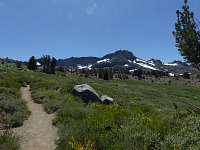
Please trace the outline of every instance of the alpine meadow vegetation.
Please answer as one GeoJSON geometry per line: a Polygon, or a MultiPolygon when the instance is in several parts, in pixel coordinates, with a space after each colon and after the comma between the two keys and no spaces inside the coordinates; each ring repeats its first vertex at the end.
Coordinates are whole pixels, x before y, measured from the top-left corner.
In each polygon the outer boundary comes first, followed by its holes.
{"type": "MultiPolygon", "coordinates": [[[[81,149],[87,150],[96,149],[154,149],[197,149],[200,147],[199,132],[200,128],[199,124],[200,116],[200,112],[184,102],[186,101],[194,105],[198,106],[200,97],[199,90],[199,85],[192,84],[191,79],[182,79],[178,80],[166,77],[165,82],[153,82],[135,79],[114,79],[106,80],[90,75],[87,77],[83,76],[79,73],[62,72],[56,71],[55,75],[47,74],[37,71],[29,71],[23,66],[20,70],[15,66],[11,64],[6,64],[1,66],[0,70],[1,112],[1,124],[5,123],[6,128],[20,126],[30,113],[27,109],[26,104],[20,98],[19,88],[24,81],[31,86],[32,97],[35,102],[43,104],[44,110],[48,113],[55,113],[57,117],[52,120],[52,124],[59,128],[59,138],[56,142],[57,146],[57,150],[70,149],[76,150],[81,149]],[[104,105],[100,103],[85,103],[78,97],[72,96],[72,90],[75,85],[87,83],[95,89],[99,95],[108,95],[115,99],[119,106],[111,105],[104,105]]],[[[10,132],[4,132],[0,137],[1,146],[12,145],[19,147],[18,137],[16,137],[10,132]]]]}

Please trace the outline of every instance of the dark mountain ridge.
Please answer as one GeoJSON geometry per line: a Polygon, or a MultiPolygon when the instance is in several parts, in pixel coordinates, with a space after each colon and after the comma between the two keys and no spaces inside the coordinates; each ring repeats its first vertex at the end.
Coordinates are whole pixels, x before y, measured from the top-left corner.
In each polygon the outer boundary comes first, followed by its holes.
{"type": "Polygon", "coordinates": [[[116,59],[114,58],[123,59],[128,59],[132,61],[136,59],[136,58],[133,54],[133,53],[127,50],[119,50],[113,53],[108,54],[102,57],[102,59],[116,59]]]}
{"type": "Polygon", "coordinates": [[[100,60],[100,58],[94,57],[70,57],[72,58],[64,59],[58,59],[57,62],[57,66],[62,66],[60,67],[68,68],[72,67],[75,68],[79,65],[87,66],[91,64],[93,64],[100,60]]]}
{"type": "Polygon", "coordinates": [[[59,59],[57,65],[65,68],[66,69],[72,68],[77,69],[83,69],[85,68],[90,69],[94,68],[98,69],[105,68],[118,68],[122,69],[123,68],[127,68],[130,70],[141,69],[145,71],[155,70],[166,71],[176,73],[190,72],[194,72],[197,70],[186,63],[176,60],[172,62],[168,63],[164,63],[160,60],[156,59],[151,59],[147,61],[139,58],[137,57],[131,52],[127,50],[119,50],[115,52],[108,54],[100,58],[96,57],[74,57],[66,59],[59,59]]]}

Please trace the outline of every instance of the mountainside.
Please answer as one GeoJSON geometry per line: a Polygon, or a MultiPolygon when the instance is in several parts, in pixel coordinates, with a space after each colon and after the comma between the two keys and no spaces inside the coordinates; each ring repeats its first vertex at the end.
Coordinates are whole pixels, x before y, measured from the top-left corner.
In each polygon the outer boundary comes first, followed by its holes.
{"type": "Polygon", "coordinates": [[[137,57],[131,52],[127,50],[118,50],[118,51],[106,55],[100,58],[96,57],[86,57],[74,58],[74,57],[66,59],[59,59],[57,63],[58,66],[62,66],[66,69],[72,68],[77,69],[82,69],[86,68],[90,69],[95,68],[99,69],[104,68],[113,68],[118,69],[127,68],[130,70],[141,69],[145,71],[157,70],[162,71],[166,71],[174,73],[178,73],[191,72],[191,73],[196,72],[196,69],[187,64],[187,63],[175,60],[175,61],[168,63],[163,63],[162,61],[154,59],[151,59],[147,61],[139,58],[137,57]]]}
{"type": "Polygon", "coordinates": [[[98,60],[99,62],[100,58],[94,57],[80,57],[78,58],[74,57],[70,57],[72,58],[64,59],[58,59],[57,64],[59,66],[61,66],[67,69],[73,67],[73,68],[77,68],[79,66],[87,66],[93,64],[95,64],[98,60]]]}

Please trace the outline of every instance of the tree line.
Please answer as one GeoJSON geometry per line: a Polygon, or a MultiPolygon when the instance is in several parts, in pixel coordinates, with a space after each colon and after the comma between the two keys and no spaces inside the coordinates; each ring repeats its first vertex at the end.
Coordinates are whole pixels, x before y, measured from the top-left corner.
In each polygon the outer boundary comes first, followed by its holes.
{"type": "MultiPolygon", "coordinates": [[[[44,56],[40,59],[39,63],[41,64],[42,70],[44,73],[51,74],[55,74],[55,70],[57,61],[56,58],[52,57],[51,59],[50,55],[42,55],[44,56]]],[[[28,69],[31,70],[36,70],[37,68],[37,61],[35,57],[33,55],[29,60],[27,66],[28,69]]]]}

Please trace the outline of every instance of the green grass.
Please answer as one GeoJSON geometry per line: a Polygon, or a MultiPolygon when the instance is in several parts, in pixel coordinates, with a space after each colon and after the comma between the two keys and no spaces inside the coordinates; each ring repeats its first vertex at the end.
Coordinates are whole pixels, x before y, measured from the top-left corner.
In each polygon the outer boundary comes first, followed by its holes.
{"type": "Polygon", "coordinates": [[[103,95],[105,94],[110,96],[114,98],[117,102],[123,106],[128,104],[129,103],[138,104],[142,104],[144,103],[148,105],[151,105],[157,109],[165,114],[167,113],[172,114],[174,113],[174,108],[173,103],[176,103],[181,111],[186,112],[187,108],[191,109],[188,105],[183,103],[183,101],[187,101],[192,103],[195,104],[193,105],[198,104],[200,98],[199,87],[191,85],[173,84],[161,83],[133,80],[111,80],[107,81],[97,78],[93,77],[91,78],[87,78],[79,77],[75,75],[68,75],[65,81],[63,81],[66,85],[70,85],[70,88],[77,84],[81,84],[86,83],[90,85],[96,90],[99,95],[103,95]]]}

